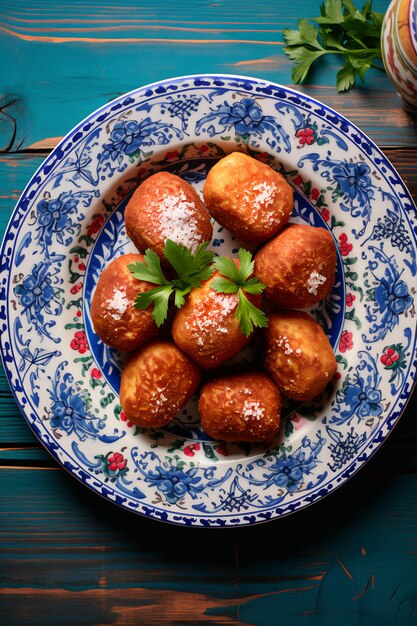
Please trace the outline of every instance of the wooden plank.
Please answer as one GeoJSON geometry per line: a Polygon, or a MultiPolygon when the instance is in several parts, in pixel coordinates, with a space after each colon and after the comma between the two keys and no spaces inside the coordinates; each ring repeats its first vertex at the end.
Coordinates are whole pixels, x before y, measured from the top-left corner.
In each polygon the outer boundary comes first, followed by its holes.
{"type": "Polygon", "coordinates": [[[56,467],[57,465],[53,458],[48,453],[45,449],[38,444],[35,446],[28,446],[20,447],[16,446],[0,447],[0,466],[23,466],[34,465],[38,467],[56,467]]]}
{"type": "Polygon", "coordinates": [[[2,237],[13,210],[24,188],[32,176],[43,161],[48,153],[41,153],[39,154],[0,154],[0,237],[2,237]]]}
{"type": "Polygon", "coordinates": [[[285,616],[285,624],[309,623],[334,626],[338,613],[348,617],[351,623],[407,624],[413,605],[413,590],[416,554],[417,477],[408,475],[362,474],[321,502],[295,515],[254,528],[231,529],[202,531],[159,524],[128,513],[100,499],[60,471],[2,469],[0,475],[4,495],[0,520],[0,536],[3,572],[0,583],[0,607],[3,618],[19,625],[33,624],[33,616],[41,624],[171,624],[175,623],[276,625],[277,616],[285,616]],[[394,621],[397,614],[403,621],[394,621]]]}
{"type": "MultiPolygon", "coordinates": [[[[16,102],[6,110],[17,121],[17,135],[13,146],[52,145],[87,115],[117,95],[154,81],[186,74],[218,72],[252,75],[286,85],[291,85],[291,63],[283,52],[282,28],[295,28],[300,15],[298,3],[272,3],[267,0],[222,3],[188,2],[186,11],[179,15],[173,3],[146,1],[137,6],[124,2],[120,5],[100,2],[67,7],[48,2],[27,6],[9,1],[3,3],[4,20],[0,36],[0,58],[14,70],[0,77],[0,93],[4,95],[2,103],[12,100],[16,102]]],[[[320,62],[307,84],[299,89],[323,101],[351,119],[381,146],[416,146],[415,122],[403,110],[398,96],[384,73],[373,69],[367,76],[365,85],[346,94],[337,94],[335,87],[336,59],[330,58],[320,62]]],[[[14,124],[1,118],[0,137],[3,148],[9,144],[14,124]]],[[[315,16],[319,10],[316,0],[306,0],[303,4],[303,16],[315,16]]],[[[388,5],[388,0],[376,0],[373,8],[384,12],[388,5]]]]}

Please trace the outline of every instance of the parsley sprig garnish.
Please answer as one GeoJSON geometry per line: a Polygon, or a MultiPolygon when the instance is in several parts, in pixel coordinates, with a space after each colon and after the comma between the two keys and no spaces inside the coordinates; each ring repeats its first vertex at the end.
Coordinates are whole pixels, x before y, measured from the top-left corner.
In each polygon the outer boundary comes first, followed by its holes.
{"type": "Polygon", "coordinates": [[[312,64],[321,57],[327,54],[339,55],[344,63],[336,77],[336,85],[339,92],[344,91],[355,85],[355,79],[359,76],[363,83],[366,71],[372,66],[384,70],[382,63],[374,63],[381,60],[381,30],[384,14],[373,11],[371,2],[366,2],[360,11],[351,0],[326,0],[320,7],[321,16],[309,19],[300,19],[298,23],[298,30],[284,29],[283,34],[286,45],[284,51],[291,60],[295,61],[295,65],[292,70],[292,79],[294,83],[302,83],[306,78],[312,64]]]}
{"type": "Polygon", "coordinates": [[[164,255],[177,277],[172,279],[167,279],[163,272],[158,255],[150,249],[147,249],[144,255],[144,261],[137,262],[129,264],[129,269],[135,278],[158,285],[157,287],[141,293],[136,297],[135,307],[142,310],[146,309],[153,303],[153,311],[152,316],[157,326],[161,326],[167,318],[170,297],[174,294],[175,307],[181,308],[185,301],[185,296],[195,287],[201,287],[201,282],[211,277],[214,271],[212,264],[214,253],[207,250],[208,242],[200,244],[194,254],[187,248],[168,239],[165,244],[164,255]]]}
{"type": "Polygon", "coordinates": [[[161,326],[167,318],[169,302],[173,294],[176,308],[181,308],[185,302],[185,297],[193,288],[201,287],[201,282],[209,279],[216,268],[221,275],[212,282],[212,288],[219,293],[238,293],[238,304],[236,315],[241,329],[245,336],[250,336],[254,326],[267,327],[267,318],[263,311],[259,309],[251,303],[246,294],[261,294],[265,287],[258,278],[252,277],[254,266],[251,253],[240,247],[238,255],[240,263],[239,269],[231,258],[225,257],[214,257],[214,253],[207,250],[208,242],[199,245],[194,254],[187,248],[168,239],[165,244],[164,255],[177,277],[169,280],[164,274],[159,257],[153,250],[147,249],[144,255],[144,260],[129,264],[128,267],[134,277],[140,280],[152,283],[158,286],[137,295],[135,302],[135,307],[144,311],[153,303],[153,318],[157,326],[161,326]]]}
{"type": "Polygon", "coordinates": [[[227,257],[215,257],[214,264],[221,276],[215,279],[211,286],[216,292],[223,293],[237,293],[238,297],[238,305],[236,313],[240,328],[247,338],[250,335],[254,327],[265,327],[268,325],[267,318],[264,312],[251,303],[245,294],[260,294],[265,289],[265,285],[256,277],[250,278],[254,270],[254,262],[252,259],[252,253],[240,247],[238,254],[240,264],[239,268],[232,259],[227,257]]]}

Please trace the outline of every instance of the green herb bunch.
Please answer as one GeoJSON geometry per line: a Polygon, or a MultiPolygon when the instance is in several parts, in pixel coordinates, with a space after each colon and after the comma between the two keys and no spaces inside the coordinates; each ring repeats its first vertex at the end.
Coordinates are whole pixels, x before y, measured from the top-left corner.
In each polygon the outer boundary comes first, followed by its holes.
{"type": "Polygon", "coordinates": [[[338,55],[343,63],[342,67],[338,72],[336,78],[336,85],[339,92],[347,90],[354,86],[358,76],[363,83],[366,72],[370,68],[383,69],[381,54],[381,30],[384,14],[373,11],[371,2],[366,2],[360,11],[351,0],[325,0],[320,7],[320,16],[307,19],[300,19],[298,23],[298,30],[286,29],[282,33],[286,44],[284,51],[295,64],[292,70],[292,79],[295,84],[304,82],[313,63],[326,54],[338,55]]]}
{"type": "Polygon", "coordinates": [[[157,287],[141,293],[137,297],[135,301],[135,307],[142,310],[147,309],[152,303],[154,306],[152,315],[157,327],[161,326],[167,318],[169,301],[173,294],[176,308],[181,308],[185,302],[185,296],[195,287],[201,287],[201,281],[209,279],[214,271],[212,264],[214,253],[207,251],[208,242],[200,244],[194,254],[184,246],[167,239],[164,249],[164,255],[177,277],[169,279],[164,275],[158,255],[150,249],[145,250],[144,261],[131,263],[128,267],[134,277],[140,280],[156,284],[157,287]]]}
{"type": "Polygon", "coordinates": [[[214,257],[214,253],[207,250],[209,242],[200,244],[194,254],[184,246],[167,239],[164,249],[164,255],[170,266],[169,270],[170,274],[175,274],[175,278],[168,278],[164,273],[158,255],[150,249],[146,250],[143,261],[136,262],[129,264],[129,270],[135,278],[153,284],[157,286],[137,295],[135,302],[135,307],[143,311],[153,304],[152,316],[157,326],[161,326],[167,318],[170,300],[174,300],[175,307],[181,308],[185,302],[185,297],[192,289],[201,287],[202,281],[208,280],[213,274],[216,268],[222,276],[214,279],[212,287],[215,291],[226,293],[238,293],[238,304],[236,315],[241,329],[245,336],[249,336],[255,326],[263,327],[267,325],[267,319],[263,311],[252,304],[245,294],[260,294],[265,287],[256,277],[251,277],[254,267],[251,253],[241,248],[238,253],[240,265],[239,269],[231,258],[225,257],[214,257]]]}
{"type": "Polygon", "coordinates": [[[267,318],[264,312],[251,303],[246,294],[261,294],[266,286],[256,277],[251,277],[254,270],[254,262],[252,258],[252,253],[240,247],[238,254],[239,262],[239,268],[233,260],[227,257],[215,257],[214,264],[221,276],[213,281],[212,288],[219,293],[237,293],[238,297],[238,306],[236,312],[236,316],[239,321],[240,327],[245,336],[249,336],[253,330],[254,326],[259,327],[267,327],[267,318]]]}

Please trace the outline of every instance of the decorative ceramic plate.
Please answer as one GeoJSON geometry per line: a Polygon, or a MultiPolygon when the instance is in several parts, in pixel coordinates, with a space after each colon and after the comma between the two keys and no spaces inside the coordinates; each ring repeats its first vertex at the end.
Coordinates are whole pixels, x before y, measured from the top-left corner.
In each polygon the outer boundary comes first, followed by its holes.
{"type": "MultiPolygon", "coordinates": [[[[180,77],[150,85],[113,100],[82,122],[51,153],[24,190],[7,229],[1,253],[1,349],[5,368],[18,405],[36,435],[57,461],[91,489],[123,507],[149,517],[178,524],[200,526],[230,526],[255,524],[298,511],[330,493],[355,473],[384,440],[397,421],[412,389],[416,367],[415,287],[416,283],[416,208],[396,171],[377,147],[353,124],[316,100],[285,87],[252,78],[224,75],[180,77]],[[146,431],[129,422],[120,407],[118,395],[123,356],[103,345],[92,330],[89,310],[96,279],[111,259],[133,249],[124,230],[123,211],[129,195],[145,177],[162,169],[180,175],[200,191],[209,168],[221,157],[234,150],[245,151],[280,171],[296,191],[292,221],[328,228],[338,246],[338,264],[334,290],[312,313],[328,334],[340,365],[336,377],[313,403],[286,405],[280,434],[269,445],[229,444],[209,439],[200,428],[195,398],[167,428],[146,431]]],[[[223,254],[236,254],[240,243],[215,223],[212,249],[223,254]]],[[[251,348],[239,358],[251,368],[251,348]]]]}

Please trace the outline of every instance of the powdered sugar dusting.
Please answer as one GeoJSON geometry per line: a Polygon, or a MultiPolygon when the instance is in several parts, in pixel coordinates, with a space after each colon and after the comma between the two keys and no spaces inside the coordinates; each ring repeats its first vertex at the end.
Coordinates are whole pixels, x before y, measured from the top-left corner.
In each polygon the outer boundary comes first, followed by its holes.
{"type": "Polygon", "coordinates": [[[151,414],[155,415],[166,410],[171,404],[168,397],[162,392],[167,391],[166,385],[165,387],[157,387],[154,392],[149,401],[149,409],[151,414]]]}
{"type": "Polygon", "coordinates": [[[161,232],[164,240],[169,239],[178,244],[182,244],[194,252],[200,243],[200,239],[197,222],[195,218],[195,204],[188,201],[182,189],[177,195],[169,195],[165,197],[159,205],[160,215],[160,220],[162,225],[161,232]]]}
{"type": "MultiPolygon", "coordinates": [[[[214,332],[219,333],[227,333],[228,329],[224,324],[226,318],[237,306],[237,300],[235,294],[228,294],[218,293],[211,289],[207,296],[195,310],[195,333],[199,335],[199,332],[210,333],[214,332]]],[[[197,340],[198,345],[203,345],[203,341],[200,336],[201,341],[197,340]]]]}
{"type": "Polygon", "coordinates": [[[293,353],[293,350],[290,344],[288,337],[284,336],[277,339],[277,345],[278,347],[283,349],[285,355],[289,355],[293,353]]]}
{"type": "Polygon", "coordinates": [[[130,303],[129,299],[127,298],[126,293],[123,289],[115,289],[111,298],[107,302],[107,309],[112,317],[117,320],[120,319],[126,310],[130,303]]]}
{"type": "Polygon", "coordinates": [[[326,282],[326,277],[320,274],[316,271],[312,271],[307,281],[307,291],[312,294],[317,296],[317,292],[318,288],[326,282]]]}
{"type": "Polygon", "coordinates": [[[262,403],[253,401],[245,400],[242,413],[245,421],[248,421],[249,418],[253,418],[259,421],[264,415],[265,411],[265,407],[260,404],[262,403]]]}
{"type": "Polygon", "coordinates": [[[275,184],[265,181],[263,181],[252,186],[246,190],[242,200],[248,202],[252,215],[252,220],[254,221],[260,219],[268,224],[279,224],[281,220],[278,216],[278,213],[282,215],[282,211],[277,212],[277,209],[274,204],[277,188],[275,184]]]}
{"type": "Polygon", "coordinates": [[[273,203],[275,195],[277,189],[275,184],[264,181],[255,185],[251,187],[250,192],[256,192],[255,196],[249,195],[249,191],[246,191],[243,199],[250,202],[254,208],[258,210],[262,208],[262,207],[266,207],[273,203]]]}

